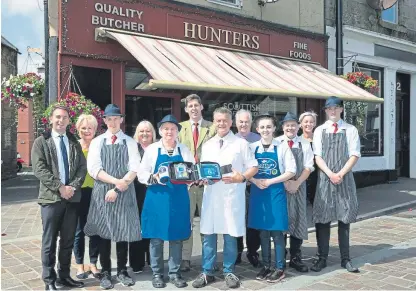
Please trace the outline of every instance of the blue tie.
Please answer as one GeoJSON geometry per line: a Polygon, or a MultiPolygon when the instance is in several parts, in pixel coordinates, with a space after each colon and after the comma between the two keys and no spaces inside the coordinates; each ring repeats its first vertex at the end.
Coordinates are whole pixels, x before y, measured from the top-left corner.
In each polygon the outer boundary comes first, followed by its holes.
{"type": "Polygon", "coordinates": [[[64,142],[64,136],[62,135],[60,135],[60,146],[63,159],[64,163],[65,177],[65,184],[66,186],[69,182],[69,169],[68,156],[67,149],[64,142]]]}

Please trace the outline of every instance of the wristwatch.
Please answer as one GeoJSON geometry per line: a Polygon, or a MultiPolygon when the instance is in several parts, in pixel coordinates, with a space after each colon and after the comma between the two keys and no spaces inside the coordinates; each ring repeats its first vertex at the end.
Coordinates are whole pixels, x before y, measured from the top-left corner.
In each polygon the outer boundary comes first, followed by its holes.
{"type": "Polygon", "coordinates": [[[121,194],[122,192],[123,191],[119,190],[116,186],[113,190],[118,194],[121,194]]]}

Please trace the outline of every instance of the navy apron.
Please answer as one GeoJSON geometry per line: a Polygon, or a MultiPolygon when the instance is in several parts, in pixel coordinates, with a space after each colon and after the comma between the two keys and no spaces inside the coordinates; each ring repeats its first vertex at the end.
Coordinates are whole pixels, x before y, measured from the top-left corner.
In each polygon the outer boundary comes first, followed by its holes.
{"type": "MultiPolygon", "coordinates": [[[[190,203],[187,185],[183,184],[173,184],[169,181],[166,185],[155,184],[148,187],[143,207],[141,219],[142,233],[142,238],[157,238],[166,241],[185,240],[189,238],[191,234],[190,211],[190,203]]],[[[154,175],[158,172],[160,166],[166,165],[171,162],[182,162],[183,160],[180,149],[178,146],[178,155],[174,156],[170,156],[166,154],[161,154],[161,148],[158,149],[158,156],[154,171],[154,175]]]]}
{"type": "MultiPolygon", "coordinates": [[[[288,231],[288,223],[287,202],[285,189],[283,183],[274,184],[265,189],[259,189],[253,182],[251,186],[248,221],[248,227],[253,229],[275,231],[288,231]]],[[[258,173],[253,177],[257,179],[269,179],[277,177],[281,175],[278,164],[278,159],[277,146],[274,146],[274,151],[272,152],[265,151],[262,153],[258,153],[259,146],[255,149],[255,156],[259,165],[258,173]]]]}

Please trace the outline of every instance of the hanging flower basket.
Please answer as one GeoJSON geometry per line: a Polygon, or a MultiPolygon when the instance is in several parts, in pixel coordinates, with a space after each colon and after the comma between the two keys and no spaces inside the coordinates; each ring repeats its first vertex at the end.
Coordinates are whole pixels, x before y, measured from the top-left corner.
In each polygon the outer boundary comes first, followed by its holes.
{"type": "Polygon", "coordinates": [[[104,132],[103,125],[103,110],[98,106],[84,96],[71,92],[66,95],[57,102],[50,105],[45,111],[41,119],[42,124],[46,127],[44,128],[47,129],[49,124],[49,117],[51,113],[52,108],[57,104],[68,107],[70,111],[70,120],[69,131],[73,134],[77,135],[76,128],[76,124],[78,117],[82,114],[90,114],[94,116],[97,120],[98,124],[97,131],[97,135],[104,132]]]}
{"type": "Polygon", "coordinates": [[[42,96],[45,84],[43,79],[38,75],[34,73],[28,73],[23,75],[15,75],[17,76],[10,75],[9,79],[3,78],[1,85],[1,100],[9,103],[9,104],[17,109],[23,109],[27,107],[27,102],[32,99],[36,96],[42,96]]]}
{"type": "Polygon", "coordinates": [[[366,74],[362,72],[352,72],[342,76],[342,77],[353,84],[373,94],[374,94],[378,93],[379,89],[378,85],[378,81],[374,79],[366,74]]]}

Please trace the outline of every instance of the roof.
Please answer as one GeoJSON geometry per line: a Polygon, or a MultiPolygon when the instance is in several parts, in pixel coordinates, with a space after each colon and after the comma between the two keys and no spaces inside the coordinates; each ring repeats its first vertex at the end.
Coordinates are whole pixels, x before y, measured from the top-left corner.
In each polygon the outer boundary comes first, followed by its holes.
{"type": "Polygon", "coordinates": [[[21,53],[17,47],[15,46],[9,41],[4,37],[2,35],[1,40],[1,44],[10,48],[13,50],[14,50],[18,53],[21,54],[21,53]]]}

